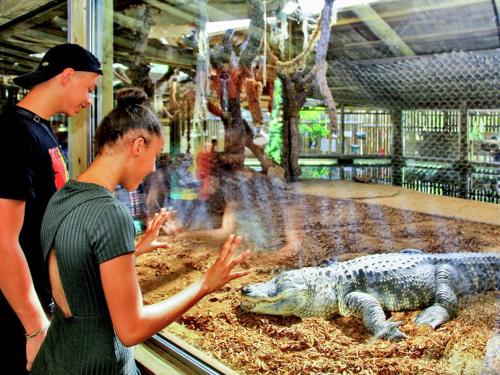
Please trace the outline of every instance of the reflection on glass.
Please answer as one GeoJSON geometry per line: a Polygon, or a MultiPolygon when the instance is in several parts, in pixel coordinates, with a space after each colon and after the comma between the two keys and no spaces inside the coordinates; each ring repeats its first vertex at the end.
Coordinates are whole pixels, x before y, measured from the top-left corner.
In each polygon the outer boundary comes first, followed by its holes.
{"type": "Polygon", "coordinates": [[[158,301],[176,293],[203,274],[215,257],[217,248],[228,233],[240,234],[253,256],[242,266],[255,272],[206,298],[161,333],[167,337],[176,336],[240,373],[339,373],[353,371],[412,373],[465,371],[478,367],[487,349],[479,354],[471,348],[485,348],[495,320],[494,295],[467,300],[452,323],[438,331],[416,327],[412,322],[413,311],[395,314],[408,338],[397,344],[380,340],[368,346],[370,338],[359,319],[344,317],[329,320],[252,314],[241,308],[243,286],[268,280],[285,270],[321,266],[374,253],[398,252],[409,247],[432,253],[463,251],[478,252],[497,246],[498,224],[474,222],[473,209],[455,219],[446,216],[440,195],[494,203],[499,203],[499,176],[496,141],[500,140],[496,78],[499,73],[498,30],[490,1],[435,3],[427,1],[381,1],[338,4],[331,18],[331,37],[327,47],[327,82],[337,106],[337,124],[331,123],[315,83],[318,12],[306,9],[306,2],[269,1],[217,1],[181,2],[144,0],[135,2],[114,2],[112,35],[100,35],[112,45],[112,90],[103,94],[109,97],[121,87],[138,85],[146,90],[165,128],[167,143],[154,175],[147,178],[140,191],[120,195],[125,200],[133,200],[139,228],[161,207],[174,207],[183,232],[173,235],[170,226],[163,231],[172,249],[138,257],[137,268],[146,304],[158,301]],[[252,143],[255,127],[270,135],[265,149],[252,143]],[[309,46],[305,60],[293,60],[309,46]],[[458,370],[448,358],[460,358],[458,370]],[[466,319],[471,315],[484,325],[466,319]],[[386,354],[398,348],[398,355],[386,354]],[[429,193],[417,196],[412,191],[429,193]]]}

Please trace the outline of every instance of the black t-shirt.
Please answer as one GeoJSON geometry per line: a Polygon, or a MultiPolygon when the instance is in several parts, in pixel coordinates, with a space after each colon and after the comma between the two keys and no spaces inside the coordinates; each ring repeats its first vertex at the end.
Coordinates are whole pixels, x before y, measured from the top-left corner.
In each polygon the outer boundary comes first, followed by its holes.
{"type": "Polygon", "coordinates": [[[3,141],[0,150],[0,169],[2,176],[0,183],[0,198],[26,201],[23,226],[20,235],[20,243],[26,257],[37,292],[44,306],[47,307],[51,299],[49,282],[45,270],[40,241],[40,231],[42,219],[49,200],[56,190],[63,186],[68,179],[67,164],[47,121],[39,117],[32,112],[19,107],[11,107],[1,116],[0,127],[3,141]]]}

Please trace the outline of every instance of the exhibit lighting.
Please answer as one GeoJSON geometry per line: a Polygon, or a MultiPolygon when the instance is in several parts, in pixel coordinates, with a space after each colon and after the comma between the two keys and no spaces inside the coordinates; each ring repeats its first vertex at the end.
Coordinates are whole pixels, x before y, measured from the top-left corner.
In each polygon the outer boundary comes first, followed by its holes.
{"type": "Polygon", "coordinates": [[[283,9],[283,11],[286,15],[290,15],[294,13],[297,9],[299,4],[294,0],[289,0],[285,5],[283,9]]]}
{"type": "MultiPolygon", "coordinates": [[[[210,22],[206,23],[206,29],[209,34],[215,34],[223,32],[230,29],[239,30],[249,29],[248,28],[250,24],[250,19],[241,19],[237,20],[220,21],[210,22]]],[[[276,17],[267,17],[267,24],[272,23],[276,21],[276,17]]]]}
{"type": "MultiPolygon", "coordinates": [[[[310,15],[314,15],[319,14],[322,10],[325,4],[325,0],[297,0],[298,4],[302,12],[310,15]]],[[[335,0],[333,6],[334,8],[339,9],[365,5],[366,5],[374,2],[378,0],[335,0]]],[[[296,8],[297,4],[294,0],[290,0],[285,6],[284,11],[287,14],[292,14],[286,12],[287,5],[291,3],[295,3],[296,8]]],[[[295,9],[291,12],[295,11],[295,9]]]]}

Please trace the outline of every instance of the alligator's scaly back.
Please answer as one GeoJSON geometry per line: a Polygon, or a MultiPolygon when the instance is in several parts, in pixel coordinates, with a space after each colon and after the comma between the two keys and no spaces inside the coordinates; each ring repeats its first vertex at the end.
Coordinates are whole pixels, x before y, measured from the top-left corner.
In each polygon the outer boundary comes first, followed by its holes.
{"type": "Polygon", "coordinates": [[[447,254],[440,254],[428,255],[429,261],[435,264],[449,264],[456,270],[458,283],[455,289],[459,296],[470,294],[484,293],[489,290],[500,289],[500,254],[488,253],[451,253],[447,254]]]}

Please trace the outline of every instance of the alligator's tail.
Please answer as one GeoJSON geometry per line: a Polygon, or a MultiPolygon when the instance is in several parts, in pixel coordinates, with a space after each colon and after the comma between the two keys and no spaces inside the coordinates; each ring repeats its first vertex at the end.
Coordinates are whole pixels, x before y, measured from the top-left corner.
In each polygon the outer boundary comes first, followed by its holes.
{"type": "Polygon", "coordinates": [[[432,256],[435,264],[450,264],[457,270],[458,284],[455,288],[460,295],[470,294],[483,293],[489,290],[500,290],[500,253],[451,253],[449,254],[437,254],[432,256]]]}

